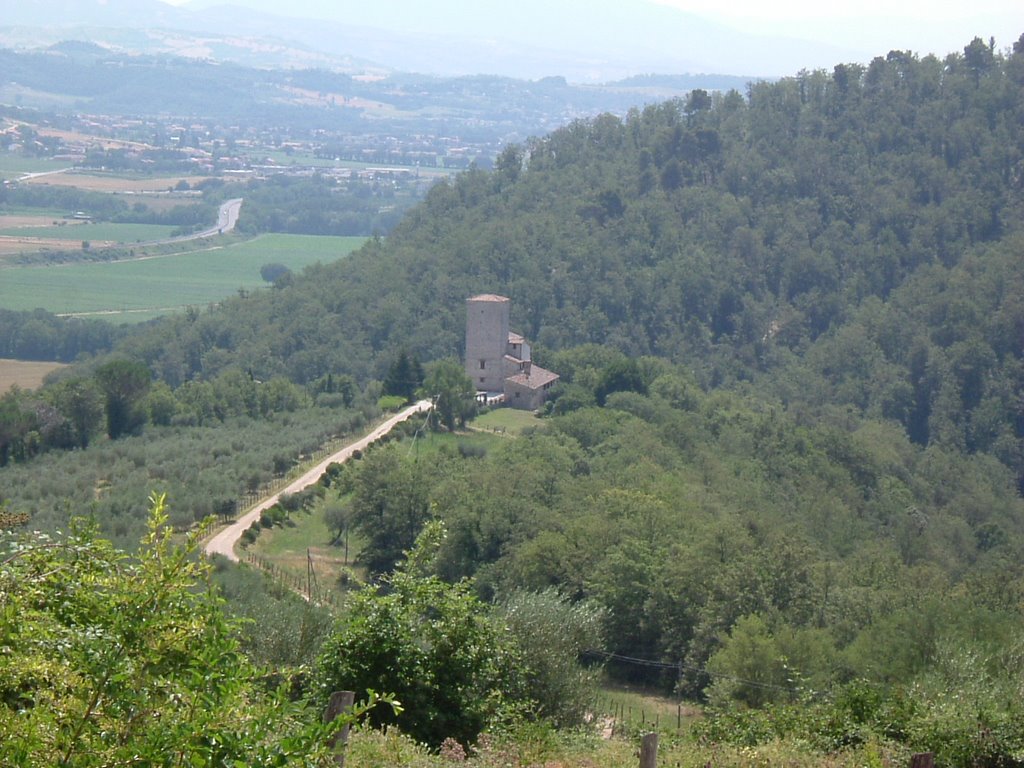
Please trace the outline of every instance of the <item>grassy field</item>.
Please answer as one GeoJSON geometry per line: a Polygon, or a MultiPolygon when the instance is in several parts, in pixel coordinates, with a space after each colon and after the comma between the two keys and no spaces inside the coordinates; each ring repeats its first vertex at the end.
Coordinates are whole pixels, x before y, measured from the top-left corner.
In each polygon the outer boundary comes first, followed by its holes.
{"type": "Polygon", "coordinates": [[[514,435],[518,435],[526,428],[538,426],[541,422],[532,412],[514,409],[507,408],[496,408],[474,419],[470,426],[476,429],[514,435]]]}
{"type": "Polygon", "coordinates": [[[270,160],[283,166],[313,166],[327,168],[362,170],[373,168],[385,168],[393,170],[408,170],[412,172],[416,172],[425,177],[436,177],[451,176],[456,172],[452,169],[439,166],[422,165],[417,167],[406,165],[383,163],[372,163],[345,159],[337,160],[315,156],[311,153],[295,153],[289,154],[284,151],[260,152],[260,157],[270,160]]]}
{"type": "Polygon", "coordinates": [[[40,227],[46,227],[58,225],[64,214],[60,212],[45,211],[41,213],[34,209],[22,209],[14,210],[5,208],[3,213],[0,213],[0,228],[6,229],[40,227]]]}
{"type": "Polygon", "coordinates": [[[136,322],[158,315],[182,310],[188,306],[202,306],[219,301],[241,289],[252,290],[266,285],[260,275],[260,267],[269,262],[281,263],[296,271],[316,262],[326,263],[348,255],[364,242],[365,238],[322,237],[289,235],[267,235],[255,239],[171,255],[117,262],[5,268],[0,271],[0,307],[15,310],[45,309],[59,314],[100,315],[115,321],[136,322]]]}
{"type": "Polygon", "coordinates": [[[46,362],[24,361],[5,359],[0,359],[0,394],[4,393],[14,385],[25,389],[35,389],[41,385],[44,377],[49,373],[64,366],[60,363],[46,362]]]}
{"type": "Polygon", "coordinates": [[[684,733],[700,715],[700,710],[693,705],[663,696],[659,693],[606,682],[602,687],[597,704],[598,711],[609,721],[609,727],[614,726],[617,734],[643,731],[657,731],[674,735],[684,733]]]}
{"type": "Polygon", "coordinates": [[[0,229],[0,236],[27,238],[42,238],[77,241],[128,243],[169,238],[176,227],[165,225],[143,224],[89,223],[67,223],[55,225],[43,226],[5,227],[0,229]]]}
{"type": "MultiPolygon", "coordinates": [[[[344,558],[344,548],[331,546],[332,537],[324,522],[323,515],[317,511],[313,513],[301,511],[293,514],[285,525],[263,530],[250,550],[265,560],[273,562],[276,569],[283,570],[299,581],[304,580],[307,574],[308,558],[312,558],[315,577],[321,589],[333,591],[338,585],[340,576],[347,567],[344,558]]],[[[353,548],[350,539],[349,560],[353,559],[357,550],[353,548]]]]}
{"type": "Polygon", "coordinates": [[[22,156],[17,153],[0,153],[0,178],[8,179],[17,178],[27,173],[36,173],[60,170],[69,166],[69,162],[65,160],[56,160],[49,158],[41,158],[22,156]]]}

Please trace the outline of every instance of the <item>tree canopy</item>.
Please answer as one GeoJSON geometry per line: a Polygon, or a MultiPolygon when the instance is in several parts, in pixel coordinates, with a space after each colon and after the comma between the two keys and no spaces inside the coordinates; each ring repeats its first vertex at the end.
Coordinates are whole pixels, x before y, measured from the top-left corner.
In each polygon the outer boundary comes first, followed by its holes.
{"type": "Polygon", "coordinates": [[[259,672],[241,653],[232,623],[223,615],[220,600],[206,582],[206,566],[195,561],[196,535],[184,549],[172,545],[163,498],[154,498],[149,532],[133,559],[96,537],[94,527],[81,522],[67,536],[5,536],[0,572],[0,640],[5,651],[0,659],[0,732],[3,736],[5,762],[22,767],[99,766],[116,764],[298,766],[316,766],[326,750],[326,730],[310,722],[299,706],[268,690],[259,672]]]}
{"type": "Polygon", "coordinates": [[[315,267],[283,289],[227,301],[214,313],[170,320],[121,345],[172,386],[237,365],[263,379],[284,374],[303,384],[337,370],[361,380],[383,380],[404,347],[434,361],[462,353],[464,298],[486,290],[511,297],[514,326],[537,343],[537,353],[588,343],[603,344],[633,357],[650,353],[690,366],[704,388],[755,381],[762,390],[811,415],[835,406],[898,421],[916,443],[950,445],[995,455],[1024,478],[1024,450],[1016,395],[1021,387],[1020,227],[1024,54],[982,50],[973,42],[943,59],[895,50],[865,66],[850,64],[749,86],[748,91],[699,95],[580,122],[510,149],[493,173],[475,169],[437,184],[385,240],[374,240],[344,262],[315,267]]]}

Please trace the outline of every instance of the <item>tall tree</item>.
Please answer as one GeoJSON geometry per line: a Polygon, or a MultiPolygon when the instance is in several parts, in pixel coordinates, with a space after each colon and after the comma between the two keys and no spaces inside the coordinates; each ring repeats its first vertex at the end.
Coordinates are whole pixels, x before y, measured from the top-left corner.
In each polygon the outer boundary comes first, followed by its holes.
{"type": "Polygon", "coordinates": [[[410,355],[407,350],[403,349],[396,360],[390,367],[383,386],[384,395],[401,396],[408,402],[412,401],[418,388],[422,385],[424,378],[423,370],[419,361],[414,355],[410,355]]]}
{"type": "Polygon", "coordinates": [[[525,703],[521,666],[512,635],[490,616],[486,606],[470,594],[468,581],[451,586],[433,577],[420,578],[398,572],[389,579],[387,594],[365,589],[355,595],[336,634],[326,642],[314,675],[318,697],[325,702],[330,690],[380,688],[393,692],[404,708],[400,714],[381,708],[370,717],[379,724],[397,723],[402,731],[436,748],[445,738],[453,738],[467,746],[489,725],[525,703]]]}
{"type": "Polygon", "coordinates": [[[476,411],[475,387],[471,379],[467,376],[463,367],[456,359],[446,359],[433,364],[425,380],[421,391],[424,396],[433,400],[435,417],[449,432],[459,426],[464,426],[467,421],[476,411]]]}
{"type": "Polygon", "coordinates": [[[47,391],[50,400],[57,409],[66,419],[74,444],[83,449],[87,447],[92,437],[98,430],[103,417],[103,397],[95,382],[85,378],[77,377],[62,381],[56,386],[47,391]]]}
{"type": "Polygon", "coordinates": [[[360,462],[352,504],[351,522],[367,540],[358,559],[374,575],[390,572],[412,546],[423,525],[430,516],[426,481],[421,475],[419,466],[402,461],[397,451],[392,448],[372,451],[360,462]]]}
{"type": "Polygon", "coordinates": [[[115,360],[101,366],[96,372],[96,380],[104,395],[108,436],[113,439],[129,434],[141,426],[145,418],[144,412],[139,408],[140,400],[149,388],[152,379],[150,371],[143,363],[129,360],[115,360]]]}
{"type": "Polygon", "coordinates": [[[22,457],[26,435],[30,430],[34,429],[36,420],[32,411],[25,407],[21,401],[20,390],[15,389],[0,396],[0,467],[4,467],[13,456],[16,460],[22,457]]]}

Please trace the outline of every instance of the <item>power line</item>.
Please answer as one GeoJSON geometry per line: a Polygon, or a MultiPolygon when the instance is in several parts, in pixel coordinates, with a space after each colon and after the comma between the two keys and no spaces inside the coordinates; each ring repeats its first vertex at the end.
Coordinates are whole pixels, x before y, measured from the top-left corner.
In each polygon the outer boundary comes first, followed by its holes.
{"type": "MultiPolygon", "coordinates": [[[[622,663],[648,668],[678,671],[681,677],[683,670],[703,674],[713,678],[727,680],[756,688],[781,691],[793,694],[797,688],[793,685],[787,686],[750,680],[720,672],[714,672],[706,668],[682,662],[672,663],[627,656],[620,654],[604,651],[589,650],[582,653],[588,656],[594,656],[622,663]]],[[[811,690],[812,695],[818,693],[811,690]]]]}
{"type": "Polygon", "coordinates": [[[430,408],[425,409],[425,415],[423,423],[420,427],[417,428],[413,435],[413,437],[407,456],[412,454],[414,448],[418,448],[417,440],[426,429],[428,427],[431,414],[437,395],[432,400],[430,408]]]}

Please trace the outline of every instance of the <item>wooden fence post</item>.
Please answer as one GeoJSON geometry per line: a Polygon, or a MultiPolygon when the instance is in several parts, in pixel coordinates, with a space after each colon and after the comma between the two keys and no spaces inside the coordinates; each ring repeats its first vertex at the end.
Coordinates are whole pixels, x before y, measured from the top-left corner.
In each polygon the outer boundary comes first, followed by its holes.
{"type": "MultiPolygon", "coordinates": [[[[340,715],[351,710],[354,704],[354,691],[338,691],[332,693],[323,716],[323,723],[331,723],[340,715]]],[[[344,749],[347,743],[351,724],[346,724],[329,739],[328,746],[334,753],[334,763],[341,768],[344,764],[344,749]]]]}
{"type": "Polygon", "coordinates": [[[640,759],[640,768],[656,768],[658,744],[658,735],[655,731],[644,735],[641,740],[640,759]]]}

